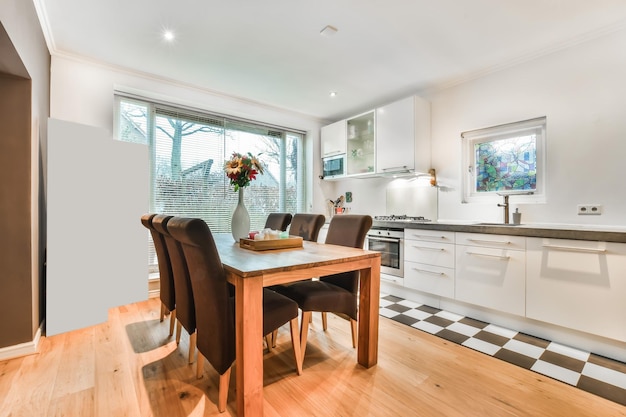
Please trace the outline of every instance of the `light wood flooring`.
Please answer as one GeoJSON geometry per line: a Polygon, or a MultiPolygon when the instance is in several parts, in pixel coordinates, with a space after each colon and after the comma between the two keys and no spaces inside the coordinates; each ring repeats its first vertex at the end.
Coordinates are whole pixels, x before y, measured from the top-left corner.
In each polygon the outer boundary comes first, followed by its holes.
{"type": "MultiPolygon", "coordinates": [[[[367,370],[356,364],[356,351],[351,347],[350,328],[348,321],[329,315],[329,330],[323,333],[318,313],[310,329],[303,375],[296,376],[287,326],[280,329],[277,350],[264,356],[264,416],[298,417],[306,416],[626,416],[626,407],[562,383],[382,317],[380,322],[379,365],[367,370]]],[[[101,417],[144,416],[164,417],[235,416],[234,373],[231,380],[227,411],[221,415],[216,408],[218,375],[206,362],[203,379],[195,379],[195,365],[187,365],[188,337],[184,332],[180,347],[168,336],[169,318],[159,323],[159,300],[151,300],[112,309],[107,323],[77,331],[42,339],[39,354],[0,362],[0,417],[101,417]]]]}

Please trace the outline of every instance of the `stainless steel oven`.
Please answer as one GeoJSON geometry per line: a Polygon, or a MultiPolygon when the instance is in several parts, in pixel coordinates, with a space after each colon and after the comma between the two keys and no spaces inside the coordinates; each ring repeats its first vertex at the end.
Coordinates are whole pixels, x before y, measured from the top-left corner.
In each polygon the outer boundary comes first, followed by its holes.
{"type": "Polygon", "coordinates": [[[369,231],[366,238],[366,249],[381,252],[381,274],[391,275],[396,277],[403,278],[404,254],[404,228],[382,227],[373,226],[369,231]]]}

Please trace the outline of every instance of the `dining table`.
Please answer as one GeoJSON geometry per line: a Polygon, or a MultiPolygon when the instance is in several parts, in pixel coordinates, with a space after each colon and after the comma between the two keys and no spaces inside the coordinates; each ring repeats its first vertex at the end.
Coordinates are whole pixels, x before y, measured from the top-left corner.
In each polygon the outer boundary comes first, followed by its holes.
{"type": "Polygon", "coordinates": [[[349,271],[360,271],[358,317],[357,362],[366,369],[377,365],[378,353],[379,303],[380,291],[380,252],[315,242],[303,241],[302,247],[266,250],[253,250],[240,247],[240,242],[235,242],[231,234],[213,234],[217,248],[229,282],[235,286],[236,354],[236,407],[238,416],[263,416],[263,351],[259,342],[263,337],[263,287],[287,283],[349,271]]]}

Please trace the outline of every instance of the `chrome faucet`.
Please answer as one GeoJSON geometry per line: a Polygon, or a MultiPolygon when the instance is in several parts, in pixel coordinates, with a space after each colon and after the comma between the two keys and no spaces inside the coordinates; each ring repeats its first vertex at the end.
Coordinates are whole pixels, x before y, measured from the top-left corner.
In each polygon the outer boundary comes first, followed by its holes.
{"type": "Polygon", "coordinates": [[[501,194],[504,198],[504,203],[502,204],[498,204],[498,207],[503,207],[504,209],[504,224],[508,224],[509,222],[509,195],[507,194],[501,194]]]}
{"type": "Polygon", "coordinates": [[[512,195],[530,195],[534,194],[534,191],[512,191],[514,192],[502,193],[496,193],[499,195],[503,197],[505,201],[501,204],[497,204],[499,208],[500,207],[504,207],[504,224],[509,224],[509,197],[512,195]]]}

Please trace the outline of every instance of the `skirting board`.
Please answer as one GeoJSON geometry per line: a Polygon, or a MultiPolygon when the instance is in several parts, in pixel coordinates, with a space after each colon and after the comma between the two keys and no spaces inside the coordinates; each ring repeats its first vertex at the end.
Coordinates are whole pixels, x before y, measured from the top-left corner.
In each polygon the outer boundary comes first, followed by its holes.
{"type": "Polygon", "coordinates": [[[42,330],[43,324],[42,324],[37,331],[33,340],[32,341],[19,344],[2,348],[0,348],[0,361],[6,360],[38,353],[39,342],[41,337],[42,330]]]}

